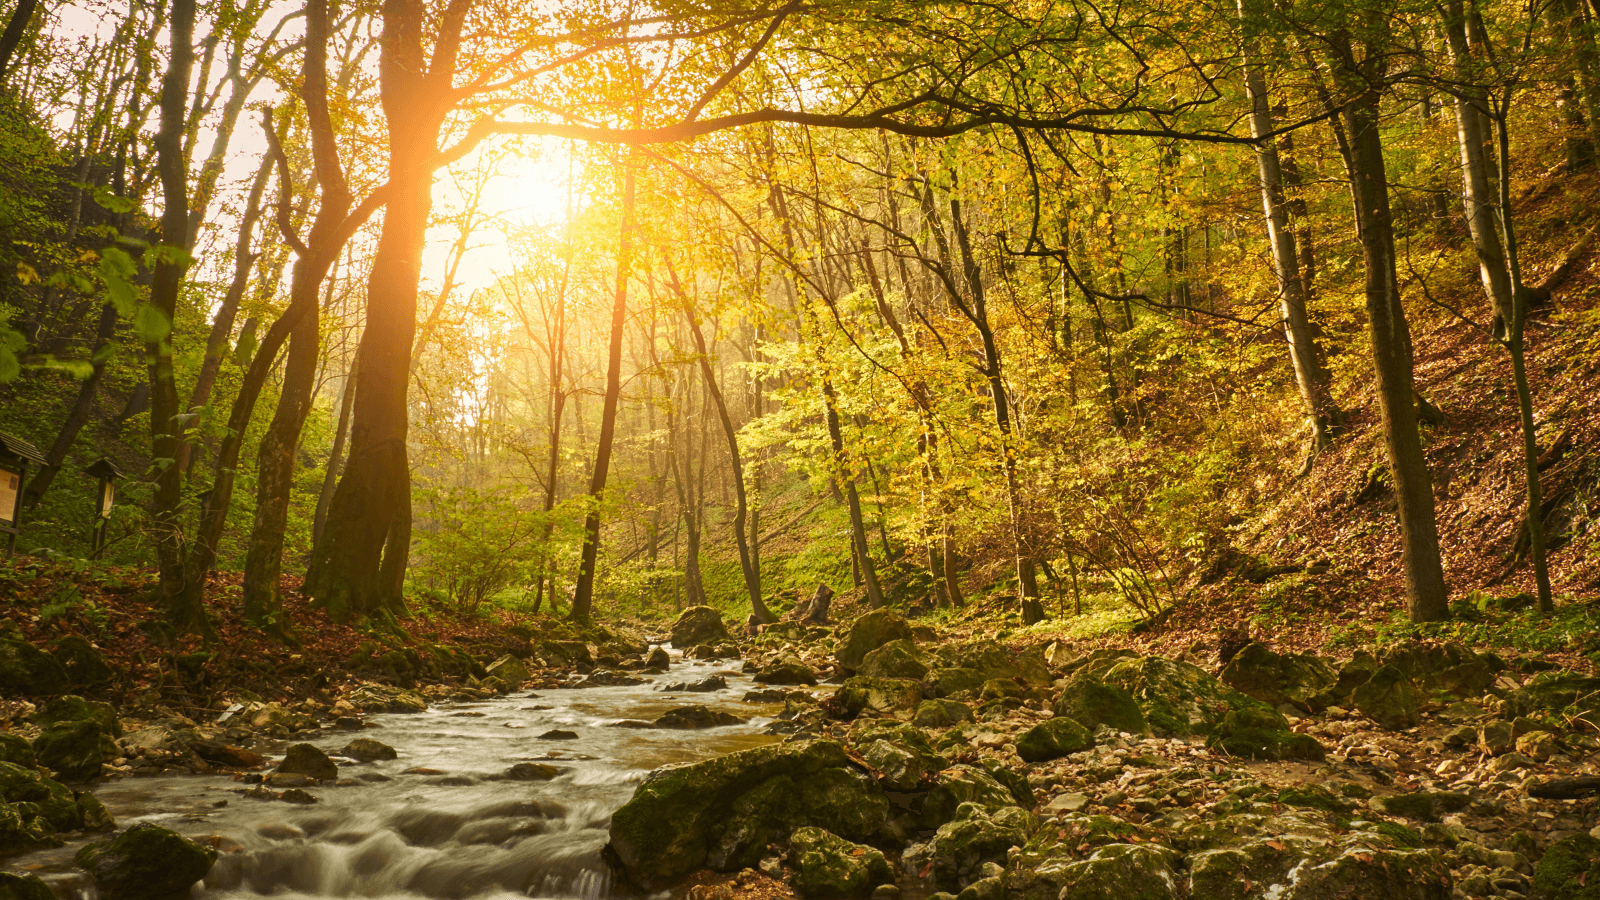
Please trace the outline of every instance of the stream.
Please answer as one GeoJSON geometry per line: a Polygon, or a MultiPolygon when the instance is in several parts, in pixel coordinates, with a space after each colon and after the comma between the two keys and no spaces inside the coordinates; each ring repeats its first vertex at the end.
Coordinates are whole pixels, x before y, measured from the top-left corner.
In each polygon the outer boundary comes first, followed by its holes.
{"type": "MultiPolygon", "coordinates": [[[[675,655],[672,669],[637,686],[523,691],[490,700],[435,705],[422,714],[373,714],[362,731],[326,731],[305,739],[332,755],[358,735],[395,747],[399,759],[362,764],[338,758],[340,777],[360,784],[310,788],[320,802],[308,806],[244,797],[249,786],[225,776],[186,775],[133,777],[91,786],[122,828],[151,821],[219,847],[219,859],[193,896],[206,900],[362,898],[584,898],[594,900],[611,895],[611,875],[601,857],[611,814],[627,801],[647,772],[661,765],[692,762],[778,740],[759,732],[780,707],[739,700],[754,685],[723,662],[690,662],[675,655]],[[752,718],[745,724],[696,731],[606,727],[622,719],[652,720],[670,709],[693,704],[752,718]],[[659,686],[723,675],[729,687],[712,693],[663,693],[659,686]],[[503,774],[518,762],[555,766],[560,773],[548,781],[512,781],[503,774]],[[576,733],[576,738],[540,739],[555,730],[576,733]]],[[[97,900],[94,888],[70,860],[82,842],[9,860],[11,871],[38,871],[64,899],[97,900]]]]}

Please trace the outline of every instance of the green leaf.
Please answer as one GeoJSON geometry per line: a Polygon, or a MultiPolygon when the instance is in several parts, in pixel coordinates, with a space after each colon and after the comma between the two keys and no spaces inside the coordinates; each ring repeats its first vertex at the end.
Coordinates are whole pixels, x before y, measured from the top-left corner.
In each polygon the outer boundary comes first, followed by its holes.
{"type": "Polygon", "coordinates": [[[171,323],[167,316],[160,310],[148,303],[140,306],[134,316],[134,329],[141,339],[148,343],[155,343],[165,339],[171,333],[171,323]]]}
{"type": "Polygon", "coordinates": [[[8,347],[0,345],[0,383],[13,381],[20,375],[21,369],[20,362],[14,352],[8,347]]]}
{"type": "Polygon", "coordinates": [[[111,300],[121,316],[134,316],[138,298],[138,293],[134,281],[137,274],[137,268],[132,259],[127,253],[115,247],[110,247],[103,252],[99,264],[99,274],[106,286],[111,300]]]}
{"type": "Polygon", "coordinates": [[[186,249],[179,246],[162,244],[150,248],[145,255],[146,261],[151,265],[171,265],[186,268],[192,264],[193,259],[186,249]]]}

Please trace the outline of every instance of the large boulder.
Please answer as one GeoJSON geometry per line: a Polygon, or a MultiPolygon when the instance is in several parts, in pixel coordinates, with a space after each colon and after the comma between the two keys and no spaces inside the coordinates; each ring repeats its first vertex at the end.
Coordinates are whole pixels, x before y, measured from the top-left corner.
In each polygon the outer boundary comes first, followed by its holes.
{"type": "Polygon", "coordinates": [[[70,721],[50,725],[33,743],[33,750],[38,764],[50,769],[65,781],[78,782],[87,781],[100,775],[102,764],[105,758],[102,748],[102,730],[94,721],[70,721]]]}
{"type": "Polygon", "coordinates": [[[1285,900],[1335,900],[1339,898],[1383,898],[1387,900],[1449,900],[1452,896],[1451,870],[1441,857],[1424,850],[1375,850],[1363,844],[1346,849],[1331,859],[1315,864],[1310,859],[1295,869],[1292,885],[1278,896],[1285,900]]]}
{"type": "Polygon", "coordinates": [[[1538,896],[1547,900],[1595,900],[1600,897],[1600,840],[1588,834],[1577,834],[1566,837],[1552,845],[1539,860],[1534,875],[1534,888],[1538,896]]]}
{"type": "Polygon", "coordinates": [[[952,820],[963,804],[972,803],[987,812],[995,812],[1006,807],[1017,805],[1017,800],[1012,791],[983,768],[958,764],[944,770],[938,774],[935,787],[925,796],[923,807],[924,825],[932,829],[952,820]]]}
{"type": "Polygon", "coordinates": [[[776,685],[815,685],[817,681],[815,673],[797,658],[789,657],[761,668],[754,674],[753,679],[756,683],[776,685]]]}
{"type": "Polygon", "coordinates": [[[1213,727],[1207,741],[1208,747],[1234,756],[1262,760],[1282,760],[1295,759],[1313,761],[1325,760],[1325,749],[1316,739],[1308,735],[1291,732],[1286,717],[1263,705],[1259,706],[1242,705],[1229,711],[1213,727]]]}
{"type": "Polygon", "coordinates": [[[78,830],[84,827],[83,813],[73,792],[60,783],[32,769],[6,762],[0,762],[0,856],[39,847],[58,846],[61,842],[56,833],[78,830]]]}
{"type": "Polygon", "coordinates": [[[984,674],[978,670],[958,667],[937,667],[930,670],[923,679],[935,697],[945,698],[954,695],[964,695],[970,693],[974,695],[981,690],[986,680],[984,674]]]}
{"type": "Polygon", "coordinates": [[[91,701],[75,695],[65,695],[51,700],[38,712],[31,717],[35,723],[46,728],[60,723],[92,722],[99,726],[102,733],[113,739],[123,737],[123,729],[111,704],[99,701],[91,701]]]}
{"type": "Polygon", "coordinates": [[[984,682],[995,679],[1020,680],[1032,685],[1049,686],[1053,680],[1045,662],[1043,648],[1037,647],[1019,652],[1013,652],[997,641],[985,639],[962,645],[943,645],[935,653],[943,668],[961,668],[974,670],[980,673],[984,682]]]}
{"type": "Polygon", "coordinates": [[[1492,656],[1482,655],[1458,643],[1429,643],[1408,640],[1385,649],[1379,659],[1380,664],[1394,667],[1407,676],[1426,694],[1441,693],[1456,697],[1473,698],[1481,696],[1494,682],[1505,664],[1492,656]]]}
{"type": "Polygon", "coordinates": [[[1176,853],[1159,845],[1133,844],[1110,844],[1095,851],[1089,858],[1064,865],[1056,877],[1062,885],[1060,896],[1077,900],[1176,900],[1180,895],[1174,871],[1178,858],[1176,853]]]}
{"type": "Polygon", "coordinates": [[[712,709],[703,705],[690,705],[669,710],[652,723],[653,728],[664,729],[693,730],[742,724],[748,721],[746,718],[712,709]]]}
{"type": "Polygon", "coordinates": [[[529,679],[529,671],[524,663],[515,656],[507,654],[489,664],[486,668],[487,675],[491,677],[497,677],[505,684],[512,687],[518,687],[529,679]]]}
{"type": "Polygon", "coordinates": [[[397,758],[397,752],[393,747],[369,738],[355,738],[337,753],[341,756],[361,762],[370,762],[382,760],[393,760],[397,758]]]}
{"type": "Polygon", "coordinates": [[[1385,728],[1402,729],[1415,727],[1420,723],[1419,693],[1413,681],[1397,667],[1386,665],[1379,668],[1368,681],[1353,692],[1352,698],[1357,710],[1385,728]]]}
{"type": "Polygon", "coordinates": [[[879,787],[852,769],[842,745],[828,740],[765,745],[689,765],[668,766],[655,771],[639,786],[632,799],[612,816],[607,854],[635,886],[648,891],[661,890],[693,870],[707,865],[720,871],[736,870],[759,863],[771,842],[784,840],[799,827],[816,826],[851,841],[871,840],[890,818],[891,806],[879,787]]]}
{"type": "Polygon", "coordinates": [[[217,855],[217,850],[199,844],[177,833],[150,823],[141,823],[116,836],[108,844],[88,844],[77,853],[75,862],[90,873],[103,900],[170,900],[188,896],[190,888],[207,874],[217,855]]]}
{"type": "Polygon", "coordinates": [[[1138,703],[1128,691],[1102,682],[1087,672],[1080,672],[1073,675],[1063,687],[1056,700],[1054,710],[1056,716],[1069,718],[1092,730],[1102,724],[1121,732],[1136,734],[1148,733],[1149,727],[1138,703]]]}
{"type": "Polygon", "coordinates": [[[31,768],[36,765],[36,759],[30,742],[20,736],[5,732],[0,732],[0,762],[12,763],[25,768],[31,768]]]}
{"type": "Polygon", "coordinates": [[[1287,703],[1310,712],[1318,708],[1314,703],[1315,697],[1338,682],[1338,675],[1326,661],[1312,654],[1304,653],[1283,655],[1273,651],[1260,642],[1252,642],[1238,651],[1222,669],[1220,677],[1224,683],[1246,695],[1276,707],[1287,703]]]}
{"type": "Polygon", "coordinates": [[[1003,864],[1012,848],[1025,844],[1039,823],[1032,814],[1014,806],[989,809],[974,803],[965,803],[958,808],[952,820],[940,826],[926,848],[935,885],[943,890],[959,891],[978,878],[985,863],[1003,864]]]}
{"type": "Polygon", "coordinates": [[[57,659],[17,637],[0,637],[0,695],[10,696],[27,695],[51,695],[64,693],[70,687],[70,680],[65,669],[57,659]]]}
{"type": "Polygon", "coordinates": [[[1591,727],[1600,726],[1600,677],[1584,675],[1565,668],[1536,674],[1527,685],[1513,692],[1505,701],[1506,711],[1508,715],[1535,716],[1553,713],[1585,720],[1591,727]]]}
{"type": "Polygon", "coordinates": [[[920,728],[944,728],[973,720],[972,710],[967,704],[947,699],[928,699],[919,704],[913,715],[912,724],[920,728]]]}
{"type": "Polygon", "coordinates": [[[283,759],[276,768],[276,773],[300,775],[319,781],[337,780],[339,767],[322,750],[308,743],[299,743],[288,748],[283,759]]]}
{"type": "Polygon", "coordinates": [[[674,622],[670,630],[670,639],[673,646],[679,649],[686,649],[702,644],[715,644],[731,639],[719,612],[710,606],[698,606],[685,609],[674,622]]]}
{"type": "Polygon", "coordinates": [[[84,637],[69,634],[55,641],[49,652],[60,663],[72,688],[94,688],[105,684],[115,677],[115,672],[106,662],[100,651],[84,637]]]}
{"type": "Polygon", "coordinates": [[[878,715],[909,719],[923,700],[923,690],[921,682],[905,679],[856,676],[846,680],[831,699],[834,706],[847,718],[852,718],[864,711],[869,711],[878,715]]]}
{"type": "Polygon", "coordinates": [[[55,900],[55,894],[39,876],[31,874],[25,876],[6,872],[0,872],[0,900],[55,900]]]}
{"type": "Polygon", "coordinates": [[[853,621],[840,637],[835,655],[836,661],[842,669],[851,672],[858,671],[869,653],[890,642],[901,640],[910,642],[914,640],[911,627],[903,618],[888,610],[879,609],[869,612],[853,621]]]}
{"type": "Polygon", "coordinates": [[[1214,676],[1189,663],[1152,656],[1120,659],[1105,670],[1102,679],[1106,684],[1127,691],[1138,704],[1147,722],[1158,735],[1181,736],[1208,733],[1211,725],[1229,710],[1248,699],[1221,684],[1214,676]]]}
{"type": "Polygon", "coordinates": [[[1065,717],[1057,717],[1045,721],[1023,733],[1016,739],[1016,750],[1019,757],[1026,762],[1041,762],[1051,760],[1090,749],[1095,745],[1094,737],[1087,728],[1073,719],[1065,717]]]}
{"type": "Polygon", "coordinates": [[[925,655],[909,639],[898,639],[885,644],[866,654],[858,670],[859,674],[864,676],[921,680],[926,676],[929,670],[925,655]]]}
{"type": "Polygon", "coordinates": [[[906,792],[928,788],[935,774],[949,766],[948,760],[937,754],[924,733],[914,726],[880,720],[863,720],[851,729],[850,738],[868,765],[878,773],[880,783],[892,790],[906,792]]]}
{"type": "Polygon", "coordinates": [[[796,871],[793,883],[802,897],[829,900],[833,898],[860,898],[868,896],[877,885],[894,883],[893,871],[881,851],[845,840],[822,829],[808,826],[796,830],[789,838],[790,861],[796,871]]]}

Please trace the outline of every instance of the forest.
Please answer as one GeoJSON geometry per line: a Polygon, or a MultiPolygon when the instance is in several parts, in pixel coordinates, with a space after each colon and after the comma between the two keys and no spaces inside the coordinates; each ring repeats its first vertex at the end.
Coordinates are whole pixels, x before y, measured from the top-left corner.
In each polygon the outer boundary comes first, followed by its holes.
{"type": "Polygon", "coordinates": [[[1001,900],[1072,898],[1592,897],[1600,874],[1600,454],[1600,212],[1600,3],[1595,0],[1246,0],[1217,4],[1060,0],[547,0],[15,0],[0,9],[0,677],[0,897],[238,897],[673,896],[1001,900]],[[243,800],[218,814],[179,775],[232,775],[245,799],[306,805],[280,832],[243,800]]]}

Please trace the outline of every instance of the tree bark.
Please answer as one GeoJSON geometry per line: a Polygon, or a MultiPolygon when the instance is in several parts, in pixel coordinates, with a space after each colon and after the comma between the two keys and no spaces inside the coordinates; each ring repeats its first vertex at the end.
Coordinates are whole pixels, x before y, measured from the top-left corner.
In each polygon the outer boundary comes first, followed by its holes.
{"type": "Polygon", "coordinates": [[[1349,34],[1340,31],[1331,37],[1336,67],[1350,98],[1343,110],[1349,149],[1346,159],[1359,238],[1362,244],[1370,341],[1378,384],[1378,397],[1392,479],[1397,502],[1408,607],[1412,622],[1443,620],[1449,614],[1439,546],[1431,478],[1418,431],[1414,399],[1412,346],[1398,285],[1393,225],[1379,117],[1380,87],[1375,71],[1380,52],[1368,45],[1365,60],[1356,61],[1349,34]]]}
{"type": "Polygon", "coordinates": [[[570,615],[576,621],[586,623],[591,620],[601,523],[601,505],[608,478],[615,434],[616,414],[620,398],[622,350],[626,319],[627,293],[631,270],[635,224],[633,220],[636,184],[634,160],[624,161],[624,173],[616,288],[614,294],[608,349],[607,377],[596,456],[589,489],[590,508],[585,520],[585,533],[579,572],[570,615]]]}
{"type": "Polygon", "coordinates": [[[32,509],[40,503],[58,474],[73,444],[92,413],[94,399],[103,380],[107,349],[114,334],[117,320],[116,306],[107,303],[102,308],[92,355],[92,371],[90,377],[81,383],[72,409],[46,454],[47,461],[29,482],[24,497],[27,509],[32,509]]]}
{"type": "Polygon", "coordinates": [[[1310,293],[1302,273],[1295,233],[1290,224],[1284,189],[1284,177],[1276,142],[1271,136],[1274,129],[1265,76],[1261,68],[1259,40],[1254,33],[1256,18],[1247,8],[1248,0],[1238,0],[1239,15],[1244,33],[1244,75],[1251,108],[1250,118],[1252,134],[1258,141],[1256,155],[1259,184],[1279,294],[1282,321],[1299,392],[1312,428],[1312,444],[1303,473],[1308,472],[1318,453],[1331,443],[1342,422],[1342,414],[1332,396],[1330,375],[1324,365],[1308,317],[1310,293]]]}
{"type": "Polygon", "coordinates": [[[3,33],[0,33],[0,83],[3,83],[10,71],[12,58],[32,19],[39,0],[20,0],[14,10],[3,33]]]}
{"type": "Polygon", "coordinates": [[[359,363],[359,356],[352,360],[350,371],[346,372],[345,383],[341,395],[339,416],[333,444],[330,452],[313,522],[313,542],[319,539],[325,526],[327,513],[338,478],[348,436],[348,426],[355,393],[355,370],[359,363]]]}

